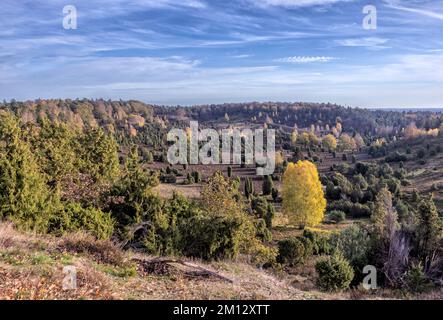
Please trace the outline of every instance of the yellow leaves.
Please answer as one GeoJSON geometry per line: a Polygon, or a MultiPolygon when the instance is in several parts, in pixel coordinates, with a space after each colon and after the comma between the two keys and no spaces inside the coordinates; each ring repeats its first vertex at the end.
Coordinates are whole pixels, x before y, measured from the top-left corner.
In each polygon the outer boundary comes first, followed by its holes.
{"type": "Polygon", "coordinates": [[[303,132],[299,137],[299,139],[298,137],[300,143],[306,145],[308,144],[310,140],[309,139],[309,134],[307,132],[303,132]]]}
{"type": "Polygon", "coordinates": [[[405,129],[405,136],[407,139],[411,139],[416,138],[422,136],[426,136],[437,137],[442,130],[443,128],[443,123],[440,127],[440,129],[434,128],[436,129],[431,129],[427,130],[423,129],[419,129],[415,124],[416,123],[410,123],[405,129]]]}
{"type": "Polygon", "coordinates": [[[295,129],[291,134],[291,142],[293,146],[295,146],[297,142],[298,135],[298,131],[295,129]]]}
{"type": "Polygon", "coordinates": [[[343,150],[353,150],[357,149],[357,146],[355,141],[352,137],[345,133],[340,136],[339,144],[342,151],[343,150]]]}
{"type": "Polygon", "coordinates": [[[283,212],[288,218],[291,224],[305,226],[314,226],[319,224],[323,219],[326,206],[326,201],[316,166],[312,163],[308,161],[300,161],[296,163],[289,163],[288,167],[283,176],[282,196],[283,200],[283,212]]]}
{"type": "Polygon", "coordinates": [[[427,131],[426,134],[433,137],[437,137],[439,134],[439,129],[431,129],[427,131]]]}
{"type": "Polygon", "coordinates": [[[275,164],[277,167],[283,165],[284,161],[284,158],[281,151],[277,151],[279,152],[276,152],[275,157],[275,164]]]}
{"type": "Polygon", "coordinates": [[[326,149],[333,150],[335,150],[337,147],[337,141],[333,135],[331,134],[329,134],[325,136],[322,141],[323,145],[326,149]]]}

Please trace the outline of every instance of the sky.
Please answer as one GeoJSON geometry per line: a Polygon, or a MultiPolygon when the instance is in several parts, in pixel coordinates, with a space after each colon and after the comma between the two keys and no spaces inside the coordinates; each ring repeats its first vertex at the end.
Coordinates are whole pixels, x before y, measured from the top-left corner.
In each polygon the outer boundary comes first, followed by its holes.
{"type": "MultiPolygon", "coordinates": [[[[249,101],[328,102],[355,107],[382,108],[443,107],[443,0],[166,0],[0,0],[0,99],[31,100],[41,98],[73,98],[134,99],[161,105],[186,105],[249,101]],[[369,4],[376,8],[377,28],[365,29],[363,22],[368,13],[362,9],[369,4]],[[76,29],[65,29],[71,11],[62,11],[68,4],[76,9],[76,29]]],[[[375,20],[370,19],[373,28],[375,20]]]]}

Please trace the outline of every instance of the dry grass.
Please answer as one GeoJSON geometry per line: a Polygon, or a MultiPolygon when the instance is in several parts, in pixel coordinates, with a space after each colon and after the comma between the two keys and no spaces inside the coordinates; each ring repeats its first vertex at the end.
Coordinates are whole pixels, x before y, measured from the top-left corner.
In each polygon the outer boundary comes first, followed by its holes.
{"type": "Polygon", "coordinates": [[[192,277],[192,272],[166,272],[162,274],[141,272],[140,260],[152,259],[156,257],[121,251],[109,241],[98,241],[87,235],[78,233],[59,238],[21,233],[14,229],[11,224],[0,223],[0,299],[174,299],[312,299],[312,294],[297,289],[285,278],[256,268],[248,263],[230,261],[207,263],[197,260],[189,260],[192,264],[218,274],[231,280],[232,283],[217,277],[192,277]],[[78,289],[74,290],[62,290],[62,284],[64,276],[63,267],[69,265],[77,268],[78,289]]]}
{"type": "Polygon", "coordinates": [[[4,224],[0,224],[0,248],[4,249],[12,246],[18,242],[19,238],[21,238],[19,234],[15,231],[11,223],[2,223],[4,224]]]}
{"type": "Polygon", "coordinates": [[[62,238],[58,247],[60,250],[73,253],[86,254],[93,258],[96,261],[100,263],[110,264],[120,266],[124,264],[127,259],[124,253],[119,249],[109,240],[97,240],[89,234],[79,232],[68,235],[62,238]]]}
{"type": "Polygon", "coordinates": [[[158,193],[160,197],[168,199],[172,198],[174,192],[177,192],[189,199],[198,199],[200,196],[200,194],[202,187],[200,184],[187,185],[175,184],[161,184],[156,187],[153,190],[158,193]]]}
{"type": "Polygon", "coordinates": [[[318,299],[439,299],[443,298],[441,292],[433,292],[414,297],[387,290],[370,293],[358,289],[343,293],[330,294],[319,292],[315,286],[316,273],[314,269],[316,257],[311,258],[305,265],[289,269],[260,270],[248,263],[248,259],[242,257],[236,261],[225,261],[208,263],[198,260],[185,260],[190,264],[218,274],[223,277],[193,276],[189,269],[181,270],[182,264],[173,264],[171,269],[160,272],[143,269],[142,261],[150,261],[157,258],[139,253],[123,252],[109,241],[98,241],[87,235],[79,233],[60,238],[20,233],[10,224],[0,223],[0,299],[138,299],[153,300],[162,299],[166,300],[177,299],[253,299],[257,300],[276,299],[295,300],[318,299]],[[65,274],[62,269],[67,265],[77,268],[77,290],[63,290],[62,285],[65,274]]]}

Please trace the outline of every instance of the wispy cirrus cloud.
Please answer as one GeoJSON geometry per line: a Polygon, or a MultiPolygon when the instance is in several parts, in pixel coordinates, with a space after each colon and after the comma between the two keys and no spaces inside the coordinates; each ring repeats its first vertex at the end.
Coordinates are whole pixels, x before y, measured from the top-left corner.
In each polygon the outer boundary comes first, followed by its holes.
{"type": "Polygon", "coordinates": [[[328,62],[332,60],[334,60],[337,58],[326,56],[294,56],[290,57],[287,57],[274,60],[277,62],[302,64],[317,62],[328,62]]]}
{"type": "Polygon", "coordinates": [[[441,106],[442,61],[443,33],[439,16],[443,9],[443,0],[390,1],[380,0],[373,1],[379,9],[379,29],[368,31],[360,27],[363,16],[361,9],[367,1],[357,0],[240,0],[220,1],[198,0],[72,0],[78,11],[78,30],[64,30],[62,26],[62,9],[67,0],[37,0],[29,1],[1,0],[0,21],[0,99],[32,99],[40,97],[92,97],[138,99],[161,104],[186,104],[252,100],[291,100],[328,101],[359,106],[426,105],[441,106]],[[372,50],[387,49],[383,53],[375,54],[372,50]],[[373,96],[367,92],[384,92],[373,96]]]}
{"type": "Polygon", "coordinates": [[[351,2],[355,0],[255,0],[253,1],[256,5],[263,6],[278,6],[291,8],[304,7],[324,5],[328,5],[337,3],[342,2],[351,2]]]}
{"type": "Polygon", "coordinates": [[[418,8],[410,6],[410,0],[406,6],[403,1],[399,0],[385,0],[386,5],[391,8],[407,12],[420,14],[421,15],[441,20],[443,20],[443,12],[436,12],[431,9],[427,9],[422,7],[418,8]]]}
{"type": "Polygon", "coordinates": [[[365,37],[361,38],[357,38],[341,39],[335,41],[335,43],[341,46],[348,47],[367,47],[377,49],[382,49],[389,48],[389,47],[385,45],[389,40],[390,39],[375,37],[365,37]]]}

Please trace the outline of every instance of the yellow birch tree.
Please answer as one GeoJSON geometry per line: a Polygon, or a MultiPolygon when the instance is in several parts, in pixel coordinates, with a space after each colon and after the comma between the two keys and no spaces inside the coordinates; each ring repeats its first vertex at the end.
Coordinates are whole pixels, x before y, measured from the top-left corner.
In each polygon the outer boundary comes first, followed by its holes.
{"type": "Polygon", "coordinates": [[[289,164],[283,176],[282,196],[283,202],[282,211],[288,218],[290,223],[301,227],[308,226],[314,226],[319,224],[323,220],[326,207],[326,201],[316,166],[312,163],[308,161],[301,161],[289,164]]]}

